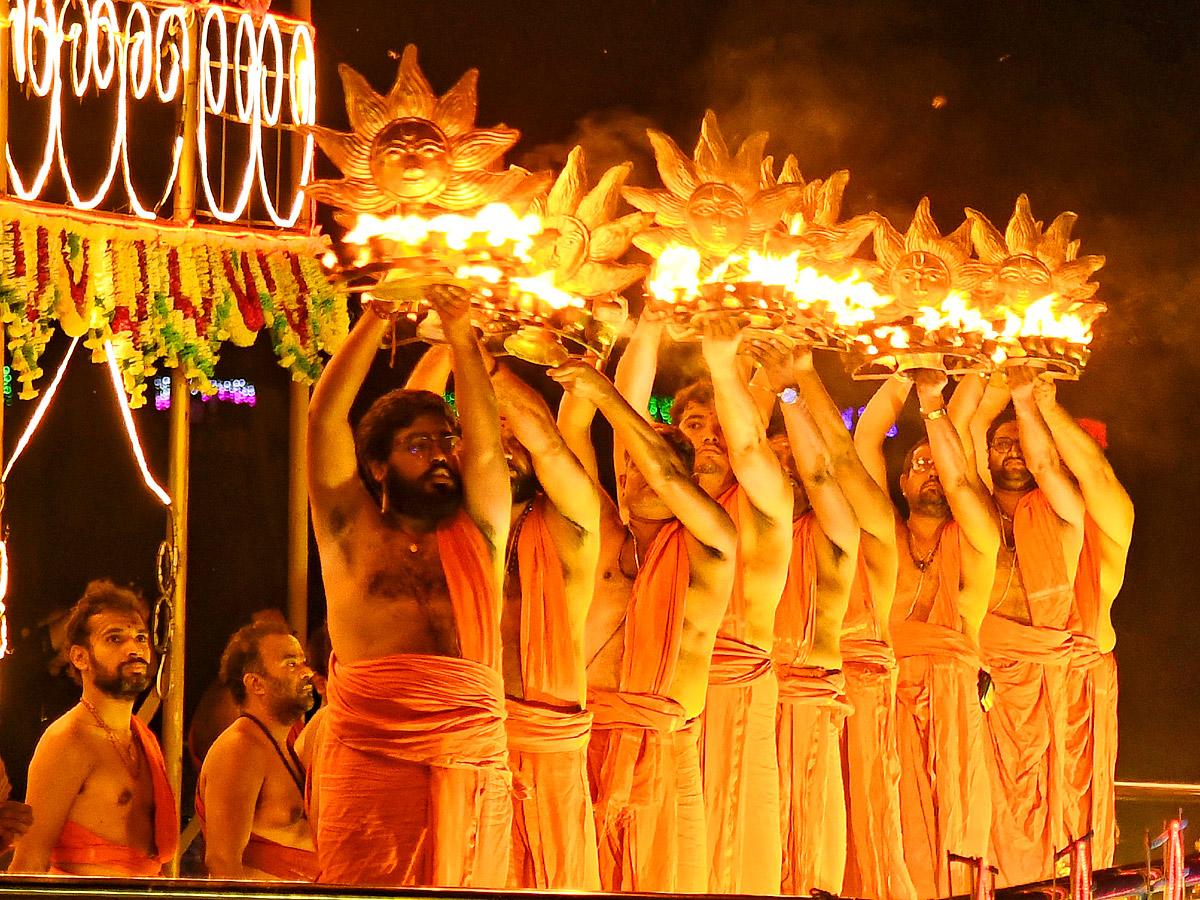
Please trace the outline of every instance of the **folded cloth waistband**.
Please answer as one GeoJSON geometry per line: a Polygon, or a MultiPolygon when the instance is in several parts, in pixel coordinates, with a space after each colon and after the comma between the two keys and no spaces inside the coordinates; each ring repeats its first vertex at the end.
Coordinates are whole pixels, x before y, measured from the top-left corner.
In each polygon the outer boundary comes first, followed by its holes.
{"type": "Polygon", "coordinates": [[[341,664],[334,653],[329,663],[329,710],[327,721],[329,737],[353,749],[407,762],[446,768],[504,768],[508,765],[502,676],[490,667],[460,658],[413,654],[399,654],[349,665],[341,664]]]}
{"type": "Polygon", "coordinates": [[[128,876],[147,877],[160,875],[164,860],[146,854],[128,846],[115,844],[72,821],[66,821],[51,854],[51,865],[63,874],[68,874],[59,868],[62,864],[73,865],[91,865],[104,866],[128,876]]]}
{"type": "Polygon", "coordinates": [[[891,645],[881,640],[869,638],[851,637],[843,637],[840,645],[844,668],[859,666],[876,666],[889,671],[896,667],[896,658],[891,645]]]}
{"type": "Polygon", "coordinates": [[[841,671],[813,667],[776,665],[775,670],[779,685],[779,702],[811,706],[823,706],[839,708],[847,712],[853,709],[846,699],[845,688],[845,679],[841,671]]]}
{"type": "Polygon", "coordinates": [[[588,745],[593,717],[590,711],[577,708],[558,708],[507,697],[505,703],[508,715],[506,726],[509,749],[524,752],[558,752],[580,750],[588,745]]]}
{"type": "Polygon", "coordinates": [[[891,624],[892,645],[897,659],[920,657],[956,660],[976,670],[982,667],[978,648],[963,633],[948,627],[925,622],[903,621],[891,624]]]}
{"type": "Polygon", "coordinates": [[[980,629],[980,642],[984,658],[988,663],[1007,661],[1029,662],[1054,666],[1066,665],[1070,660],[1072,644],[1072,635],[1069,631],[1022,624],[996,615],[987,615],[980,629]]]}
{"type": "Polygon", "coordinates": [[[729,637],[719,635],[716,639],[710,665],[708,683],[712,685],[734,686],[747,685],[770,674],[772,667],[771,660],[768,652],[758,646],[729,637]]]}
{"type": "Polygon", "coordinates": [[[670,733],[679,729],[685,722],[686,714],[681,704],[663,695],[605,691],[588,691],[588,709],[593,715],[592,729],[597,730],[620,728],[632,728],[662,733],[670,733]]]}
{"type": "Polygon", "coordinates": [[[1072,638],[1070,665],[1077,668],[1096,668],[1104,661],[1104,655],[1100,650],[1098,643],[1095,638],[1079,633],[1073,633],[1072,638]]]}

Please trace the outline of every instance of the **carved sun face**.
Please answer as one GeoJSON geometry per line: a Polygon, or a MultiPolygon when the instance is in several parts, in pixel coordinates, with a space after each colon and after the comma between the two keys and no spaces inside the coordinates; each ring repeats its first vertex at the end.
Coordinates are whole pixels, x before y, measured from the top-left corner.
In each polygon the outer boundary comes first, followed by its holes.
{"type": "Polygon", "coordinates": [[[738,193],[728,186],[718,183],[707,183],[702,185],[692,194],[685,207],[686,226],[694,241],[707,252],[713,254],[727,254],[744,244],[750,225],[749,209],[738,193]]]}
{"type": "Polygon", "coordinates": [[[569,279],[576,275],[587,260],[590,242],[589,229],[579,219],[569,215],[561,215],[555,223],[560,234],[552,248],[549,263],[549,267],[555,270],[557,277],[564,280],[569,279]]]}
{"type": "Polygon", "coordinates": [[[1018,254],[1005,259],[997,273],[998,286],[1007,307],[1021,311],[1051,292],[1051,274],[1049,268],[1034,256],[1018,254]]]}
{"type": "Polygon", "coordinates": [[[937,307],[947,298],[951,285],[951,274],[946,264],[935,253],[918,250],[905,255],[892,271],[890,278],[891,293],[902,308],[911,311],[930,306],[937,307]]]}
{"type": "Polygon", "coordinates": [[[444,134],[432,122],[417,118],[401,118],[390,123],[381,130],[372,143],[369,165],[376,187],[400,203],[426,200],[435,195],[445,184],[451,173],[448,143],[444,134]]]}

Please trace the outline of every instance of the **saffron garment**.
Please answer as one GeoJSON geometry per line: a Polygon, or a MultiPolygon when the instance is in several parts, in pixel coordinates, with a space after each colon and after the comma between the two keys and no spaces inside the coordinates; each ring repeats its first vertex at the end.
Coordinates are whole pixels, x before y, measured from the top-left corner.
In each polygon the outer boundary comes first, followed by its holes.
{"type": "Polygon", "coordinates": [[[991,815],[991,786],[988,773],[988,742],[978,690],[980,659],[976,645],[962,633],[957,603],[961,564],[960,529],[953,521],[944,528],[929,568],[939,582],[927,621],[893,621],[890,630],[898,665],[896,696],[896,731],[900,773],[900,808],[905,861],[918,898],[949,895],[948,853],[977,858],[987,858],[991,815]]]}
{"type": "MultiPolygon", "coordinates": [[[[779,812],[779,780],[774,729],[779,690],[767,650],[746,642],[746,600],[743,587],[740,541],[731,598],[713,650],[705,708],[701,718],[700,754],[706,822],[708,872],[706,893],[773,894],[779,893],[782,855],[781,838],[777,824],[779,812]]],[[[738,530],[743,489],[736,485],[719,498],[738,530]]]]}
{"type": "Polygon", "coordinates": [[[514,781],[512,887],[535,889],[600,890],[595,831],[587,773],[587,750],[591,727],[591,714],[583,709],[586,693],[586,668],[583,649],[570,620],[561,561],[545,521],[546,497],[538,498],[522,522],[516,542],[521,595],[520,648],[523,700],[507,697],[509,762],[514,781]]]}
{"type": "Polygon", "coordinates": [[[179,824],[175,798],[168,781],[164,758],[157,740],[149,728],[136,716],[131,716],[131,730],[141,745],[144,757],[149,767],[154,791],[154,811],[155,853],[150,857],[140,850],[113,843],[68,819],[51,854],[50,874],[70,874],[62,869],[62,865],[81,865],[104,866],[112,876],[152,877],[161,875],[163,865],[174,858],[178,846],[179,824]]]}
{"type": "Polygon", "coordinates": [[[1015,554],[1028,602],[1031,624],[1024,624],[990,614],[985,618],[980,635],[982,653],[995,685],[995,702],[986,719],[991,746],[989,757],[993,799],[992,845],[999,872],[997,885],[1022,884],[1048,877],[1054,872],[1054,852],[1067,845],[1065,767],[1067,720],[1066,674],[1072,646],[1070,626],[1075,597],[1063,552],[1059,520],[1040,489],[1022,496],[1014,513],[1015,554]]]}
{"type": "Polygon", "coordinates": [[[588,706],[594,717],[588,757],[598,848],[601,886],[607,891],[703,892],[704,822],[695,727],[685,722],[685,708],[665,694],[672,682],[679,653],[690,570],[683,527],[672,521],[658,532],[634,583],[626,618],[619,691],[589,691],[588,706]]]}
{"type": "MultiPolygon", "coordinates": [[[[252,833],[242,855],[243,865],[285,881],[314,882],[318,878],[319,868],[316,851],[287,846],[252,833]]],[[[194,798],[196,814],[200,821],[201,831],[207,841],[207,829],[205,805],[198,787],[194,798]]]]}
{"type": "Polygon", "coordinates": [[[504,724],[497,589],[483,538],[464,512],[437,532],[463,658],[403,653],[343,666],[334,653],[330,661],[326,731],[314,769],[314,788],[320,795],[317,842],[322,882],[400,886],[505,887],[509,867],[512,810],[504,724]]]}
{"type": "Polygon", "coordinates": [[[845,874],[840,895],[868,900],[916,900],[916,892],[905,863],[899,800],[900,769],[895,732],[895,694],[896,662],[892,647],[882,639],[866,567],[861,550],[841,639],[842,669],[847,700],[853,710],[845,722],[842,752],[847,789],[848,842],[845,874]]]}
{"type": "Polygon", "coordinates": [[[786,586],[776,613],[772,657],[778,682],[776,730],[782,848],[781,892],[807,897],[813,889],[839,894],[845,873],[847,834],[846,805],[841,762],[841,737],[846,715],[851,708],[845,697],[845,680],[842,673],[806,665],[816,636],[817,605],[815,518],[810,511],[793,525],[793,548],[786,586]]]}
{"type": "Polygon", "coordinates": [[[1097,869],[1112,866],[1116,840],[1115,817],[1115,767],[1117,752],[1117,683],[1115,659],[1112,652],[1102,653],[1097,643],[1098,623],[1103,611],[1100,589],[1100,532],[1094,520],[1086,516],[1084,542],[1075,581],[1076,616],[1073,622],[1072,649],[1066,676],[1066,694],[1068,702],[1064,773],[1066,786],[1066,832],[1071,838],[1092,832],[1092,860],[1097,869]]]}

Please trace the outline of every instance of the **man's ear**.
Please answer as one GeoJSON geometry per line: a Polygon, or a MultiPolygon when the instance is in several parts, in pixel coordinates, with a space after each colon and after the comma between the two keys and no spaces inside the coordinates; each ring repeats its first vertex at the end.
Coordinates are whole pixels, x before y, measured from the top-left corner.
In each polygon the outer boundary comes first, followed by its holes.
{"type": "Polygon", "coordinates": [[[89,663],[87,648],[80,645],[74,645],[66,649],[66,655],[69,662],[76,670],[81,672],[85,670],[89,663]]]}
{"type": "Polygon", "coordinates": [[[254,672],[247,672],[243,674],[243,685],[247,696],[262,694],[261,688],[262,676],[254,672]]]}
{"type": "Polygon", "coordinates": [[[382,484],[386,475],[387,469],[387,463],[383,461],[369,460],[367,463],[368,470],[374,480],[378,484],[382,484]]]}

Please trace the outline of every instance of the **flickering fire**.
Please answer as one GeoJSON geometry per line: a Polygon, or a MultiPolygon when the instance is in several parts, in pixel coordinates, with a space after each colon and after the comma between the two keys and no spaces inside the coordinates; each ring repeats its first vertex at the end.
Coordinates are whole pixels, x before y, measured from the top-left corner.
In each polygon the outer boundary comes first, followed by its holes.
{"type": "Polygon", "coordinates": [[[381,218],[368,214],[360,215],[355,227],[344,239],[347,244],[363,245],[374,239],[380,238],[415,248],[430,240],[439,239],[444,241],[446,246],[454,250],[464,250],[475,241],[481,241],[496,249],[512,241],[512,255],[527,262],[534,237],[543,231],[543,221],[535,215],[519,216],[506,204],[488,204],[472,216],[448,213],[428,218],[412,215],[381,218]]]}

